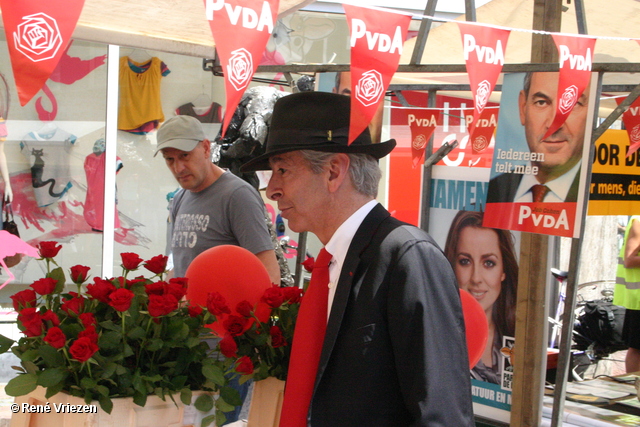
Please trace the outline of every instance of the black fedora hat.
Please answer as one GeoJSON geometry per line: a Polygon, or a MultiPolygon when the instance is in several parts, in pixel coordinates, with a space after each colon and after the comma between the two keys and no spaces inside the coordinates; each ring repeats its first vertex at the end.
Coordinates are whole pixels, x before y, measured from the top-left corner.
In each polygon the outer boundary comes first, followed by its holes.
{"type": "Polygon", "coordinates": [[[379,159],[390,153],[397,144],[394,139],[379,143],[372,143],[368,127],[349,145],[348,140],[351,100],[348,96],[325,92],[300,92],[282,97],[275,103],[264,154],[260,155],[241,166],[240,171],[245,172],[270,169],[268,159],[277,154],[300,150],[311,150],[324,152],[347,153],[364,153],[379,159]]]}

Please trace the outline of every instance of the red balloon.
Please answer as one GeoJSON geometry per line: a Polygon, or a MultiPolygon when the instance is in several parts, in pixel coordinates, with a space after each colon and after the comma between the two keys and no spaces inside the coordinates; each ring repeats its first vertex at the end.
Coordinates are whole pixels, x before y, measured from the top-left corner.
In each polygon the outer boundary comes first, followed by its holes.
{"type": "MultiPolygon", "coordinates": [[[[219,292],[226,300],[227,304],[234,314],[237,303],[246,300],[255,306],[266,290],[272,286],[267,270],[258,258],[248,250],[238,246],[228,245],[220,245],[206,250],[194,258],[187,270],[185,275],[188,279],[188,286],[186,296],[193,304],[206,306],[208,294],[212,292],[219,292]]],[[[220,315],[216,322],[207,326],[220,336],[224,336],[225,331],[222,325],[223,319],[220,315]]]]}
{"type": "Polygon", "coordinates": [[[470,369],[474,367],[480,359],[487,344],[488,336],[488,324],[484,310],[478,301],[466,290],[460,288],[460,294],[465,325],[469,363],[470,369]]]}

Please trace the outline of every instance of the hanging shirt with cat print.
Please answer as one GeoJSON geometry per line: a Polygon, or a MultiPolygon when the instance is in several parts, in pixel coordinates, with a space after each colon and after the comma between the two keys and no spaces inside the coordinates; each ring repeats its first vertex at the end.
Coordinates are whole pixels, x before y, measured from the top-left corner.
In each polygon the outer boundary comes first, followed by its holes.
{"type": "Polygon", "coordinates": [[[36,132],[29,132],[20,143],[21,151],[28,160],[31,167],[32,183],[36,201],[39,207],[45,207],[58,201],[72,186],[69,168],[69,157],[70,149],[76,141],[76,136],[56,127],[36,132]]]}

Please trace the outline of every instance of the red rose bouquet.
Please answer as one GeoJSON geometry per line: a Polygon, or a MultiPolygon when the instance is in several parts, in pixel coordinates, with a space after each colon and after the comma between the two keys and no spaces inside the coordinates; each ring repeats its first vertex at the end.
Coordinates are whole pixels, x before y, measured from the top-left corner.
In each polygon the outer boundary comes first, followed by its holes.
{"type": "Polygon", "coordinates": [[[219,343],[219,351],[225,356],[224,367],[227,374],[235,372],[242,376],[241,382],[251,378],[258,381],[271,376],[281,380],[286,379],[295,323],[303,293],[302,289],[295,287],[279,287],[275,285],[265,291],[259,302],[255,306],[246,301],[240,302],[233,311],[225,304],[223,296],[212,292],[208,309],[213,312],[215,310],[223,316],[221,320],[226,333],[219,343]]]}
{"type": "MultiPolygon", "coordinates": [[[[203,339],[211,336],[211,330],[205,326],[216,320],[216,315],[207,308],[192,305],[183,299],[186,293],[187,278],[164,279],[167,257],[159,255],[147,261],[132,253],[121,253],[123,274],[112,279],[93,278],[93,283],[88,283],[89,267],[77,265],[70,268],[69,277],[75,288],[68,291],[65,274],[54,259],[62,247],[53,242],[41,242],[39,246],[40,260],[46,261],[47,275],[11,297],[16,311],[18,326],[24,335],[17,343],[0,334],[0,354],[10,350],[20,358],[19,374],[8,382],[5,390],[8,395],[19,396],[32,392],[38,385],[46,388],[46,398],[62,391],[83,398],[88,403],[96,399],[104,411],[111,413],[113,397],[132,397],[136,404],[144,407],[148,395],[156,395],[163,399],[178,394],[185,404],[191,404],[192,390],[219,391],[221,395],[215,400],[205,393],[196,400],[195,407],[208,412],[216,404],[215,422],[220,426],[224,421],[224,412],[241,403],[238,392],[227,386],[223,371],[229,367],[224,360],[219,360],[203,339]],[[140,276],[129,280],[128,274],[141,267],[154,274],[150,279],[140,276]]],[[[249,372],[245,364],[239,364],[239,371],[249,372]]],[[[204,426],[214,421],[213,417],[203,420],[204,426]]]]}

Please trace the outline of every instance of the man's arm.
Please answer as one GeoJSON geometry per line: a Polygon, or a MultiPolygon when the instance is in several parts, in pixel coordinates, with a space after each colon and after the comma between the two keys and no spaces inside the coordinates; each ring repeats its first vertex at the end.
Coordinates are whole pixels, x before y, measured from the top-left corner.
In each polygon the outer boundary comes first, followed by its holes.
{"type": "Polygon", "coordinates": [[[639,253],[640,249],[640,220],[632,220],[632,224],[628,234],[627,239],[625,243],[624,264],[625,268],[640,268],[640,257],[639,253]]]}
{"type": "Polygon", "coordinates": [[[276,258],[274,250],[266,250],[255,254],[259,259],[265,267],[269,275],[271,282],[274,284],[280,285],[280,281],[281,279],[280,274],[280,270],[279,265],[276,258]]]}

